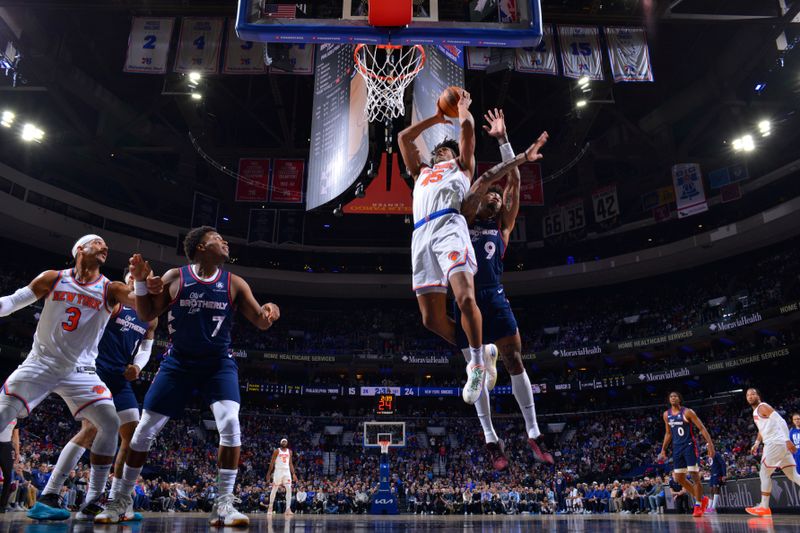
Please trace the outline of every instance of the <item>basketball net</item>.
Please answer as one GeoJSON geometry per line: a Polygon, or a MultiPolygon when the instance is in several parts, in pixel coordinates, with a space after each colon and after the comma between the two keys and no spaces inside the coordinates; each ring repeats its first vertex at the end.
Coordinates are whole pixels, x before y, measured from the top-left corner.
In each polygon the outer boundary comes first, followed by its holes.
{"type": "Polygon", "coordinates": [[[389,447],[390,445],[390,441],[386,441],[381,440],[379,443],[381,450],[381,454],[388,454],[389,447]]]}
{"type": "Polygon", "coordinates": [[[407,47],[396,45],[377,45],[357,44],[354,53],[356,69],[365,81],[367,88],[367,99],[365,114],[370,122],[377,120],[383,122],[396,118],[405,113],[404,92],[407,87],[423,67],[425,62],[425,50],[420,44],[407,47]]]}

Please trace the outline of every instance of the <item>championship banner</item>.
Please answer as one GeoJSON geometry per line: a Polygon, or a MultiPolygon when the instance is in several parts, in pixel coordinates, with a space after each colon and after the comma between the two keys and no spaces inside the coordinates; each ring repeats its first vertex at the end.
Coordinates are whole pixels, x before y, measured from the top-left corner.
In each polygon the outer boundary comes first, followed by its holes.
{"type": "Polygon", "coordinates": [[[249,215],[247,240],[248,244],[253,243],[274,243],[275,230],[277,219],[277,212],[273,209],[251,209],[249,215]]]}
{"type": "Polygon", "coordinates": [[[166,65],[175,18],[162,18],[134,17],[132,22],[131,31],[129,35],[127,56],[123,72],[154,74],[166,74],[166,65]]]}
{"type": "Polygon", "coordinates": [[[215,198],[196,191],[194,195],[191,222],[191,227],[205,226],[217,227],[218,217],[219,201],[215,198]]]}
{"type": "Polygon", "coordinates": [[[467,61],[467,67],[472,70],[486,70],[490,64],[491,58],[491,49],[482,47],[466,47],[467,61]]]}
{"type": "Polygon", "coordinates": [[[303,199],[303,187],[304,169],[305,161],[302,159],[275,159],[272,174],[272,185],[270,189],[270,201],[276,203],[302,203],[303,199]]]}
{"type": "Polygon", "coordinates": [[[264,44],[251,41],[242,41],[237,35],[235,29],[235,21],[231,20],[228,24],[226,45],[224,57],[223,74],[244,75],[250,75],[267,74],[268,68],[264,62],[264,44]]]}
{"type": "Polygon", "coordinates": [[[598,28],[589,26],[558,26],[558,32],[564,77],[579,79],[585,76],[592,80],[603,80],[602,61],[598,28]]]}
{"type": "Polygon", "coordinates": [[[521,179],[520,190],[520,205],[525,206],[544,206],[544,197],[541,167],[539,163],[527,162],[518,167],[521,179]]]}
{"type": "MultiPolygon", "coordinates": [[[[420,71],[413,83],[413,93],[411,122],[416,123],[436,114],[438,97],[449,86],[464,87],[464,69],[461,68],[435,46],[425,46],[427,56],[425,68],[420,71]]],[[[434,146],[446,138],[459,140],[460,130],[457,120],[452,120],[445,124],[437,124],[427,129],[417,138],[415,142],[423,160],[427,160],[434,146]]]]}
{"type": "Polygon", "coordinates": [[[353,45],[320,44],[316,47],[315,72],[306,209],[312,210],[333,200],[346,191],[358,178],[367,161],[369,153],[368,122],[364,112],[367,96],[367,89],[363,78],[355,73],[353,66],[353,45]]]}
{"type": "Polygon", "coordinates": [[[387,173],[387,162],[388,154],[383,152],[377,176],[373,179],[367,187],[363,198],[355,198],[342,207],[345,214],[412,214],[412,191],[402,176],[399,165],[399,154],[395,153],[391,156],[392,160],[391,173],[387,173]]]}
{"type": "Polygon", "coordinates": [[[619,216],[619,206],[617,194],[617,188],[615,184],[595,190],[592,194],[592,198],[594,217],[595,221],[599,223],[619,216]]]}
{"type": "Polygon", "coordinates": [[[275,74],[282,75],[286,74],[293,75],[310,75],[314,73],[314,66],[315,50],[313,44],[300,43],[288,45],[288,49],[289,61],[292,66],[292,71],[286,71],[271,66],[269,69],[270,74],[275,74]]]}
{"type": "Polygon", "coordinates": [[[241,158],[239,162],[238,172],[239,176],[236,183],[235,201],[240,202],[266,202],[268,198],[270,163],[270,159],[258,158],[241,158]]]}
{"type": "Polygon", "coordinates": [[[186,17],[182,19],[181,32],[174,68],[174,72],[185,73],[195,71],[204,74],[217,74],[218,70],[221,41],[224,19],[220,18],[208,18],[186,17]]]}
{"type": "Polygon", "coordinates": [[[558,75],[558,67],[555,52],[555,45],[553,28],[550,24],[543,27],[543,35],[540,44],[535,48],[521,48],[516,50],[515,67],[516,71],[524,73],[532,73],[539,74],[558,75]]]}
{"type": "Polygon", "coordinates": [[[707,211],[708,209],[703,185],[702,176],[699,165],[693,163],[673,165],[672,170],[673,182],[677,205],[678,218],[684,218],[707,211]]]}
{"type": "Polygon", "coordinates": [[[605,27],[605,32],[612,75],[615,82],[653,82],[653,76],[645,30],[643,28],[605,27]]]}

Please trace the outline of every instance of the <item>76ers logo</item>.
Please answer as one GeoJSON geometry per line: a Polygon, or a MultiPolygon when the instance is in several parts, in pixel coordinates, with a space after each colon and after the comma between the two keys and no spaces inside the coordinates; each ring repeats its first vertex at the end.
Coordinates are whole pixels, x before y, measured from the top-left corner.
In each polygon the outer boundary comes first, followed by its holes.
{"type": "Polygon", "coordinates": [[[453,251],[448,254],[448,259],[452,262],[454,263],[458,261],[460,257],[460,252],[456,251],[453,251]]]}
{"type": "Polygon", "coordinates": [[[105,387],[100,385],[97,385],[92,388],[92,392],[96,393],[98,395],[102,395],[106,392],[106,388],[105,387]]]}

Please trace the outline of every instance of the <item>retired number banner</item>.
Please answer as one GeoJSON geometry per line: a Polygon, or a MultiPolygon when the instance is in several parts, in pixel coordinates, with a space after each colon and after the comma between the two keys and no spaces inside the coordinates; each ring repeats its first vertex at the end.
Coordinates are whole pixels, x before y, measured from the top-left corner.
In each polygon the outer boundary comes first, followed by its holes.
{"type": "Polygon", "coordinates": [[[680,164],[672,166],[673,183],[677,205],[678,218],[683,218],[704,212],[708,210],[700,168],[698,164],[689,163],[687,164],[680,164]]]}
{"type": "Polygon", "coordinates": [[[186,17],[182,19],[181,35],[176,56],[174,72],[187,73],[191,71],[196,71],[202,74],[218,74],[218,68],[224,18],[208,18],[186,17]]]}
{"type": "Polygon", "coordinates": [[[271,202],[282,203],[302,203],[303,195],[304,160],[300,159],[276,159],[274,162],[271,192],[271,202]]]}
{"type": "Polygon", "coordinates": [[[578,79],[585,76],[592,80],[603,80],[602,61],[598,28],[589,26],[558,26],[557,29],[559,38],[563,68],[563,73],[565,77],[578,79]]]}
{"type": "Polygon", "coordinates": [[[299,43],[289,45],[288,54],[289,52],[289,60],[292,66],[292,71],[285,71],[274,67],[270,67],[270,74],[308,75],[314,74],[314,44],[299,43]]]}
{"type": "Polygon", "coordinates": [[[270,159],[258,158],[243,158],[239,160],[238,174],[241,176],[237,180],[235,196],[235,201],[240,202],[266,202],[268,198],[269,181],[270,163],[270,159]]]}
{"type": "Polygon", "coordinates": [[[235,23],[232,19],[228,25],[223,71],[224,74],[245,75],[267,74],[267,68],[264,62],[264,44],[251,41],[244,41],[239,38],[235,30],[235,23]]]}
{"type": "Polygon", "coordinates": [[[127,55],[124,72],[152,74],[166,74],[166,65],[175,18],[158,18],[134,17],[129,38],[127,55]]]}
{"type": "Polygon", "coordinates": [[[608,48],[608,53],[614,82],[653,82],[652,70],[645,31],[641,28],[609,27],[605,29],[608,48]]]}
{"type": "Polygon", "coordinates": [[[555,52],[554,32],[551,25],[545,25],[541,43],[535,48],[521,48],[516,50],[515,66],[515,70],[519,72],[554,75],[558,75],[558,69],[555,52]]]}
{"type": "Polygon", "coordinates": [[[616,185],[611,185],[595,190],[592,194],[592,198],[595,221],[599,223],[619,216],[619,208],[616,185]]]}

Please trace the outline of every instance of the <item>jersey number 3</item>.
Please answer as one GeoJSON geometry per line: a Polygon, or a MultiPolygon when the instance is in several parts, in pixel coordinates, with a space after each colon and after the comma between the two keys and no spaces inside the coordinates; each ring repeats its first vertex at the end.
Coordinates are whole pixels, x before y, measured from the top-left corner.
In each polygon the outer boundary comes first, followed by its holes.
{"type": "Polygon", "coordinates": [[[70,307],[66,309],[67,317],[66,321],[61,324],[63,329],[66,331],[74,331],[78,326],[81,315],[80,309],[76,307],[70,307]]]}

